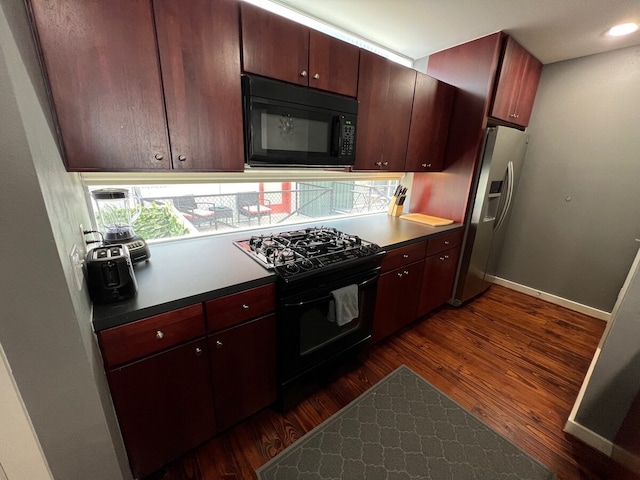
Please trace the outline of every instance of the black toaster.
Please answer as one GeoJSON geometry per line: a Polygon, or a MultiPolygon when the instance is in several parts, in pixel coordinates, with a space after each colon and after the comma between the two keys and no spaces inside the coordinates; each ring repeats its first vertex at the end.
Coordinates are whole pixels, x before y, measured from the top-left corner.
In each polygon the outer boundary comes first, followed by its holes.
{"type": "Polygon", "coordinates": [[[88,251],[85,262],[89,292],[92,301],[97,304],[109,303],[123,300],[134,297],[137,293],[137,284],[133,270],[133,266],[127,246],[119,244],[96,247],[88,251]]]}

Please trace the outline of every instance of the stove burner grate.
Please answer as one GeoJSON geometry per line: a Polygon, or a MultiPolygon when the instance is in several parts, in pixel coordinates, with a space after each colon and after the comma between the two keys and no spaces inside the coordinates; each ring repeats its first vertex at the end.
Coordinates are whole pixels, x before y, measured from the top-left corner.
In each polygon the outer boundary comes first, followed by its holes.
{"type": "Polygon", "coordinates": [[[246,240],[237,241],[233,243],[266,268],[273,269],[283,278],[292,278],[347,263],[352,263],[357,260],[383,253],[381,248],[376,244],[362,240],[360,237],[343,233],[332,227],[314,227],[294,231],[265,235],[255,235],[246,240]]]}

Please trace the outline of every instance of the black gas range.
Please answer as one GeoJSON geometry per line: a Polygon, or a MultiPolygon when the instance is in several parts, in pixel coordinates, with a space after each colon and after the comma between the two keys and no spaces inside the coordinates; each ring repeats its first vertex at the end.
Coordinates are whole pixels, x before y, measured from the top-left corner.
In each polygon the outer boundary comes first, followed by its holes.
{"type": "Polygon", "coordinates": [[[277,272],[276,297],[278,404],[285,410],[293,406],[311,392],[324,379],[333,376],[366,358],[370,344],[380,267],[385,251],[376,244],[329,227],[315,227],[269,235],[259,235],[233,243],[263,266],[277,272]],[[342,314],[350,312],[346,319],[342,314]]]}
{"type": "Polygon", "coordinates": [[[323,273],[358,265],[382,256],[386,253],[377,244],[366,241],[357,236],[344,233],[332,227],[314,227],[274,234],[252,236],[247,240],[234,241],[234,244],[266,268],[275,270],[281,280],[288,283],[300,280],[323,273]]]}

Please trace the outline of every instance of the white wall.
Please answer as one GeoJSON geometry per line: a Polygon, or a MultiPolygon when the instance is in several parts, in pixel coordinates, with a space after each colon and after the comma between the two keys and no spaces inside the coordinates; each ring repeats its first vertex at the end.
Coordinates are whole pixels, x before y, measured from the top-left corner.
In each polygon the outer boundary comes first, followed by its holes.
{"type": "Polygon", "coordinates": [[[0,441],[0,480],[52,480],[53,478],[47,464],[16,385],[10,370],[1,344],[0,346],[0,418],[2,418],[2,431],[11,441],[0,441]]]}
{"type": "MultiPolygon", "coordinates": [[[[107,386],[90,323],[91,311],[86,289],[79,291],[74,285],[68,254],[73,244],[82,244],[78,223],[88,224],[88,212],[78,175],[66,173],[57,150],[41,75],[28,25],[25,6],[21,0],[0,0],[0,144],[2,148],[2,174],[0,178],[0,256],[3,273],[0,277],[0,339],[14,378],[54,478],[68,480],[114,480],[130,477],[107,386]]],[[[0,427],[0,436],[7,434],[0,427]]]]}
{"type": "Polygon", "coordinates": [[[611,322],[607,328],[582,389],[574,410],[576,423],[613,443],[620,427],[633,401],[640,389],[640,250],[627,278],[622,293],[615,306],[611,322]]]}
{"type": "Polygon", "coordinates": [[[635,239],[640,237],[640,46],[624,49],[544,66],[530,126],[531,138],[498,270],[499,277],[598,309],[611,312],[638,247],[635,239]]]}

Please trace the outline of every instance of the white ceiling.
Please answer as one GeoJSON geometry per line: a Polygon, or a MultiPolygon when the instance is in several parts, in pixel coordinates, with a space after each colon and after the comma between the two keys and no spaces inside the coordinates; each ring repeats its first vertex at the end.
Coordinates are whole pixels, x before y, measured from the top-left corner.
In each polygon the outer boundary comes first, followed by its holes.
{"type": "Polygon", "coordinates": [[[612,38],[605,36],[605,32],[614,24],[632,21],[640,24],[640,0],[275,0],[280,4],[366,39],[374,43],[414,60],[422,58],[436,52],[501,30],[508,33],[545,64],[640,44],[640,31],[626,37],[612,38]]]}

